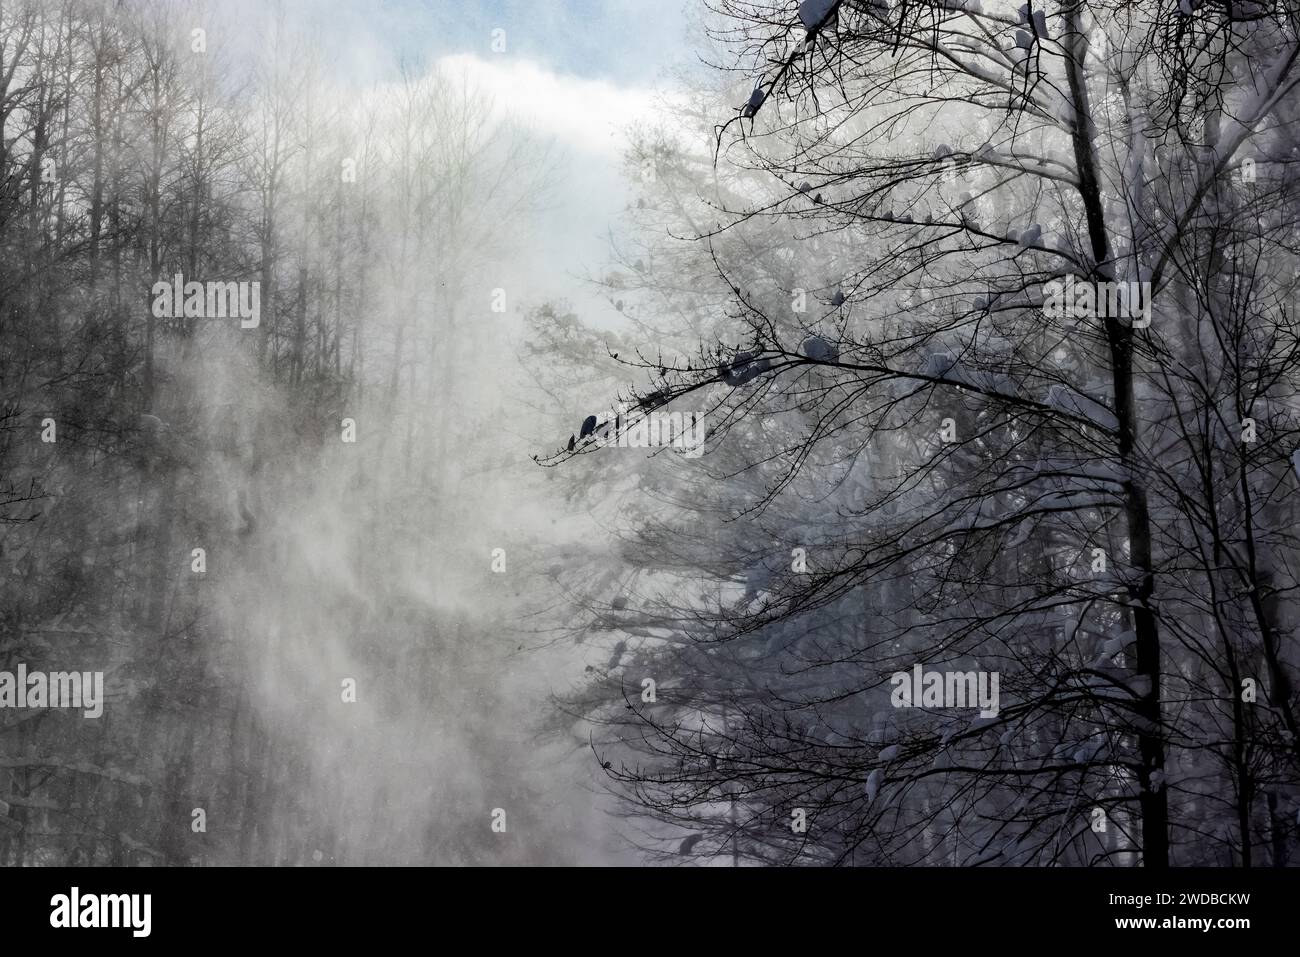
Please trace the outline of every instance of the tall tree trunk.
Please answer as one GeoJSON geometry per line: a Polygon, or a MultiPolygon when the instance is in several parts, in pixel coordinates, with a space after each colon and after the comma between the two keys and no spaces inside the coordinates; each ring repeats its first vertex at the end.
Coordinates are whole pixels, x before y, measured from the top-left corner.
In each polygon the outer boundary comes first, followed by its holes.
{"type": "MultiPolygon", "coordinates": [[[[1122,490],[1130,550],[1130,563],[1137,577],[1132,590],[1137,674],[1149,684],[1135,709],[1142,721],[1137,733],[1140,764],[1136,770],[1142,825],[1143,864],[1148,868],[1161,869],[1169,867],[1168,803],[1163,780],[1164,760],[1164,735],[1161,723],[1161,650],[1156,620],[1150,604],[1155,589],[1149,509],[1135,453],[1137,421],[1133,371],[1132,329],[1113,316],[1104,319],[1111,366],[1110,370],[1118,428],[1117,453],[1123,476],[1122,490]]],[[[1089,43],[1074,9],[1065,13],[1068,84],[1075,115],[1071,135],[1094,264],[1092,279],[1114,282],[1090,111],[1083,67],[1089,43]]]]}

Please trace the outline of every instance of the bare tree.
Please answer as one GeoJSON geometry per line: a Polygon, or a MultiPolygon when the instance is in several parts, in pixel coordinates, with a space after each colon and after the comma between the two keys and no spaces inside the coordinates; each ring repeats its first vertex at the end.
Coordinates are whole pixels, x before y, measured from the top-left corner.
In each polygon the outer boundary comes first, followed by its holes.
{"type": "MultiPolygon", "coordinates": [[[[747,329],[731,348],[663,362],[656,401],[717,405],[710,444],[731,486],[695,511],[736,515],[722,560],[763,564],[738,599],[717,588],[724,576],[706,574],[691,591],[710,611],[653,601],[640,670],[667,670],[685,685],[665,703],[603,711],[609,688],[583,703],[615,724],[607,767],[635,806],[662,820],[703,829],[698,852],[790,860],[986,863],[1252,863],[1252,845],[1266,834],[1277,864],[1296,834],[1258,806],[1255,777],[1294,794],[1292,653],[1286,651],[1288,578],[1260,578],[1260,539],[1276,568],[1287,567],[1294,331],[1286,301],[1296,199],[1278,173],[1293,160],[1276,146],[1291,141],[1296,22],[1288,12],[1207,5],[1191,13],[1142,3],[983,11],[979,3],[806,2],[795,11],[727,0],[715,8],[719,69],[756,76],[737,92],[743,107],[716,131],[717,165],[753,173],[740,198],[709,193],[717,212],[696,231],[747,329]],[[890,677],[918,665],[1001,676],[1003,701],[995,716],[888,707],[890,677]],[[764,234],[792,231],[799,281],[759,266],[764,234]],[[1225,276],[1228,237],[1251,238],[1254,254],[1225,276]],[[1266,239],[1251,204],[1260,191],[1280,217],[1266,239]],[[733,478],[741,468],[765,478],[746,503],[733,478]],[[799,310],[811,290],[830,308],[816,324],[799,310]],[[857,467],[862,499],[836,508],[857,467]],[[1269,173],[1243,189],[1245,157],[1269,173]],[[1257,701],[1241,685],[1252,674],[1270,687],[1257,701]],[[787,563],[792,547],[807,552],[807,574],[787,563]],[[1216,773],[1233,783],[1232,799],[1217,798],[1216,773]],[[788,826],[796,809],[810,822],[804,832],[788,826]]],[[[637,539],[652,566],[692,536],[681,522],[637,539]]]]}

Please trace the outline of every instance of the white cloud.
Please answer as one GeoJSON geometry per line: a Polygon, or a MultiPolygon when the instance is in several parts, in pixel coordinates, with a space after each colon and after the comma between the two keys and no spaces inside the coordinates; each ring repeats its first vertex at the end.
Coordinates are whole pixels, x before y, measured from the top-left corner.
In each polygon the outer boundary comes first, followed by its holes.
{"type": "Polygon", "coordinates": [[[630,129],[663,121],[662,95],[652,89],[620,86],[610,82],[560,73],[540,62],[513,56],[485,57],[462,53],[441,57],[435,65],[446,77],[464,78],[469,88],[489,97],[502,115],[508,115],[541,140],[553,143],[559,158],[547,205],[538,215],[537,241],[511,265],[512,280],[517,279],[524,304],[535,305],[546,299],[565,299],[597,325],[620,319],[602,295],[578,277],[600,272],[609,252],[607,231],[615,227],[630,195],[624,163],[630,129]]]}
{"type": "Polygon", "coordinates": [[[629,126],[654,118],[656,95],[648,89],[618,87],[605,81],[560,74],[534,61],[515,58],[486,59],[470,54],[456,54],[441,58],[437,64],[450,75],[465,75],[471,85],[492,97],[497,106],[540,134],[554,137],[560,145],[617,159],[626,147],[625,131],[629,126]]]}

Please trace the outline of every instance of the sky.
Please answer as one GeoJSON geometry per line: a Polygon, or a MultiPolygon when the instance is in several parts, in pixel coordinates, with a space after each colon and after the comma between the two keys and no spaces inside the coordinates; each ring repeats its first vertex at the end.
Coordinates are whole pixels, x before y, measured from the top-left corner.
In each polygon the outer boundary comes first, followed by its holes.
{"type": "MultiPolygon", "coordinates": [[[[686,13],[698,0],[279,0],[286,21],[317,38],[324,62],[330,63],[342,85],[362,89],[392,81],[402,63],[430,68],[437,66],[465,76],[536,135],[551,142],[561,158],[556,179],[538,223],[538,241],[530,245],[526,288],[517,300],[526,306],[563,298],[599,325],[618,321],[610,305],[578,277],[599,273],[609,247],[608,233],[631,198],[621,163],[628,127],[653,121],[673,90],[669,70],[691,60],[686,13]],[[504,30],[505,52],[493,50],[495,30],[504,30]]],[[[275,15],[264,0],[239,0],[220,9],[238,23],[275,15]]]]}
{"type": "Polygon", "coordinates": [[[535,64],[555,74],[604,82],[623,88],[647,85],[657,80],[663,63],[677,55],[683,40],[682,0],[477,0],[385,0],[373,15],[375,31],[398,52],[441,56],[455,53],[490,55],[493,29],[506,30],[507,54],[535,64]]]}
{"type": "Polygon", "coordinates": [[[652,84],[660,77],[664,64],[681,56],[687,37],[685,15],[694,0],[277,0],[221,0],[210,11],[231,16],[227,22],[246,24],[281,13],[288,22],[316,33],[329,62],[360,83],[378,82],[393,74],[402,57],[409,62],[428,61],[454,54],[506,57],[527,60],[559,75],[601,81],[626,89],[652,84]],[[504,55],[492,50],[493,30],[504,29],[507,49],[504,55]]]}

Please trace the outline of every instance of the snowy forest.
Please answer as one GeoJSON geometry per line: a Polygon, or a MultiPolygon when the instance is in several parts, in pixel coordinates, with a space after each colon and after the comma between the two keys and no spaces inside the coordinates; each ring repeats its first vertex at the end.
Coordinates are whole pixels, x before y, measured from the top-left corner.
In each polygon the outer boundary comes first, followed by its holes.
{"type": "MultiPolygon", "coordinates": [[[[0,865],[455,865],[1284,867],[1300,855],[1300,176],[1300,6],[1287,0],[688,0],[651,108],[621,122],[605,170],[621,191],[592,257],[556,275],[573,155],[520,106],[452,63],[376,49],[374,76],[342,66],[292,2],[259,4],[255,18],[188,0],[2,0],[0,21],[0,865]]],[[[474,56],[508,63],[528,22],[499,24],[485,4],[474,56]]],[[[576,0],[546,8],[564,31],[582,26],[576,0]]]]}

